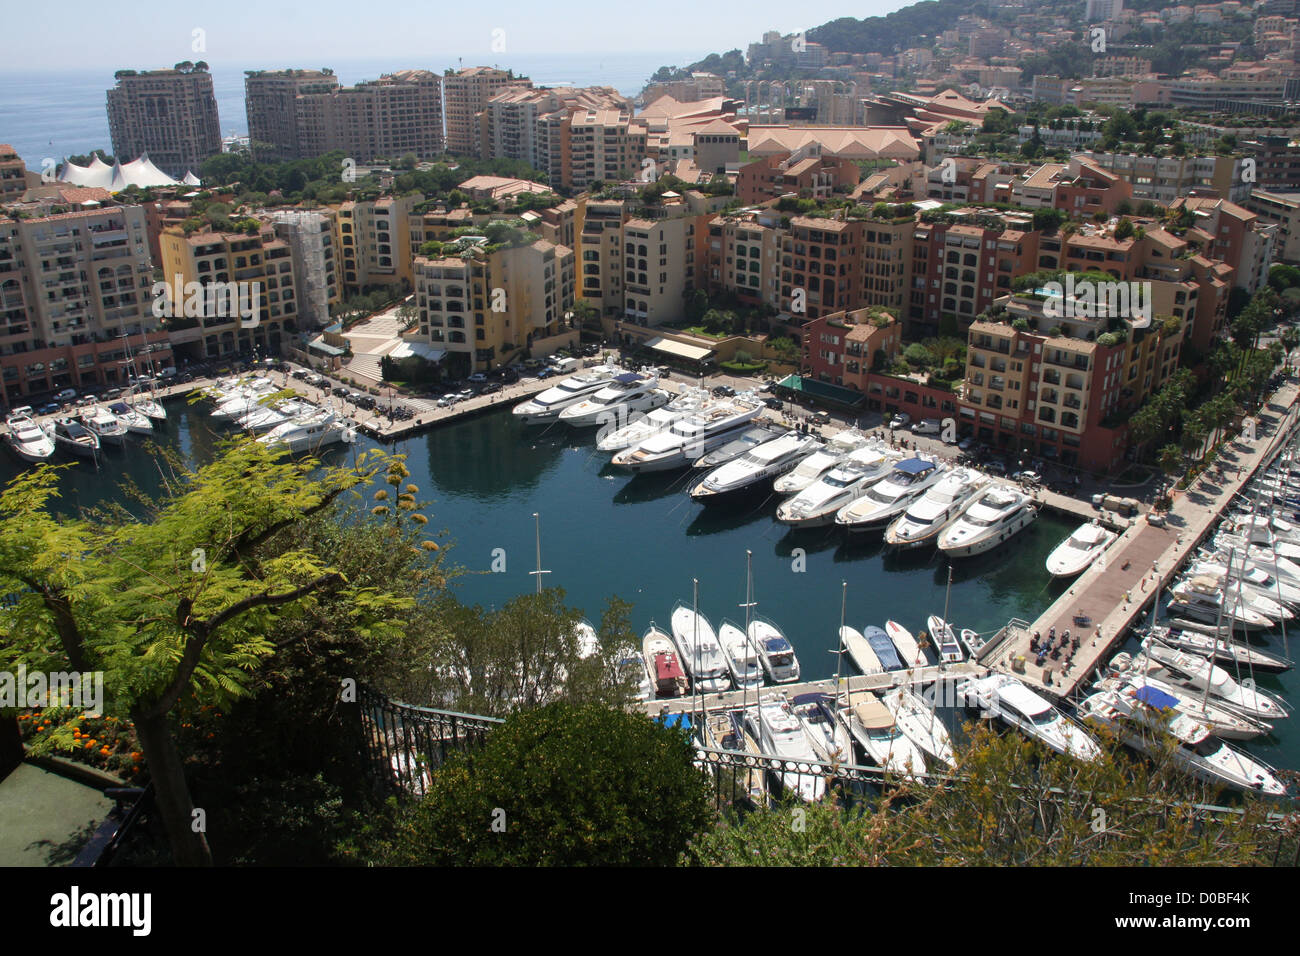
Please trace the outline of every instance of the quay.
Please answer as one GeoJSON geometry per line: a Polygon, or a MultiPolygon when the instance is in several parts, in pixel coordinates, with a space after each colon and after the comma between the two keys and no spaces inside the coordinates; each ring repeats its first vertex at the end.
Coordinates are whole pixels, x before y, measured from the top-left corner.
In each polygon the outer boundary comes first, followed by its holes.
{"type": "Polygon", "coordinates": [[[1268,400],[1257,417],[1256,437],[1252,442],[1240,438],[1225,446],[1220,456],[1232,473],[1221,472],[1212,479],[1209,468],[1186,490],[1177,494],[1163,527],[1150,524],[1142,517],[1130,523],[1126,531],[1033,623],[1013,622],[985,650],[978,662],[1000,672],[1012,674],[1033,688],[1061,698],[1070,697],[1092,679],[1102,661],[1108,658],[1134,623],[1149,614],[1160,594],[1216,525],[1224,511],[1257,470],[1275,457],[1295,428],[1297,385],[1289,381],[1268,400]],[[1052,626],[1058,636],[1066,629],[1080,636],[1080,646],[1069,665],[1050,657],[1039,667],[1028,644],[1035,631],[1045,637],[1052,626]]]}
{"type": "Polygon", "coordinates": [[[988,668],[967,661],[959,663],[934,665],[868,675],[848,675],[816,681],[769,685],[746,691],[736,690],[707,694],[687,694],[681,697],[644,701],[638,705],[642,711],[652,716],[680,713],[694,713],[702,709],[707,712],[742,708],[747,700],[754,705],[764,695],[778,693],[790,698],[807,693],[827,693],[833,696],[854,695],[886,691],[904,684],[915,687],[942,681],[956,681],[987,675],[988,668]]]}

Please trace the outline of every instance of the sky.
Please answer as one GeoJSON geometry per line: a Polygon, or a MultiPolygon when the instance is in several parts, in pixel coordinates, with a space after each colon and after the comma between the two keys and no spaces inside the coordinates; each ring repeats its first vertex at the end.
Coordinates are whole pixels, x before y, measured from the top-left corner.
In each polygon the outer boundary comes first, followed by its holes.
{"type": "Polygon", "coordinates": [[[806,0],[796,5],[774,0],[751,0],[743,6],[701,3],[696,0],[560,0],[551,4],[530,0],[484,0],[450,3],[445,0],[229,0],[182,3],[151,1],[113,4],[98,0],[59,0],[57,17],[39,13],[43,5],[28,6],[5,47],[4,70],[145,69],[164,67],[183,60],[205,60],[215,68],[224,63],[319,67],[333,60],[392,56],[394,60],[463,58],[465,63],[508,62],[511,54],[529,57],[574,53],[743,50],[769,28],[792,34],[840,17],[881,15],[909,4],[904,0],[806,0]]]}

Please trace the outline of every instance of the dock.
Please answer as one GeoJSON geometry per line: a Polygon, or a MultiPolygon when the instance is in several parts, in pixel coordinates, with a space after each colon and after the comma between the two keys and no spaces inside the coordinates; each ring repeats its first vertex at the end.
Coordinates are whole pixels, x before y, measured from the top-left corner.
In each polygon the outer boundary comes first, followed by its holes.
{"type": "Polygon", "coordinates": [[[1213,531],[1224,511],[1259,468],[1272,460],[1295,430],[1297,384],[1288,382],[1272,396],[1257,416],[1256,437],[1252,442],[1240,438],[1225,446],[1219,458],[1226,470],[1212,476],[1209,468],[1186,491],[1176,493],[1163,527],[1149,524],[1143,515],[1130,523],[1120,536],[1061,596],[1032,623],[1007,628],[1004,638],[980,661],[994,670],[1014,675],[1037,690],[1062,698],[1072,696],[1080,686],[1094,679],[1095,672],[1132,626],[1149,614],[1161,591],[1167,587],[1196,549],[1213,531]],[[1067,666],[1064,655],[1038,666],[1028,644],[1036,631],[1045,638],[1053,626],[1058,636],[1066,629],[1080,636],[1080,646],[1067,666]]]}

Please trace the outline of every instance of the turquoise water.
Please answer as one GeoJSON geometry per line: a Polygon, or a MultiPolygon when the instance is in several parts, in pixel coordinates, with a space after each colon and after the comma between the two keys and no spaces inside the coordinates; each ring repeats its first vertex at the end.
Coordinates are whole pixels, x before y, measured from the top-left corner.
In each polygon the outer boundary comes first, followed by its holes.
{"type": "MultiPolygon", "coordinates": [[[[851,541],[834,528],[793,531],[774,521],[775,500],[751,500],[736,507],[703,508],[684,494],[685,474],[673,473],[631,477],[607,465],[608,456],[595,451],[593,431],[524,429],[503,409],[401,441],[393,448],[404,455],[433,527],[447,529],[453,541],[449,560],[468,571],[455,584],[462,601],[492,607],[535,588],[534,511],[540,514],[542,562],[548,586],[563,587],[567,601],[596,622],[607,597],[614,594],[633,604],[632,625],[640,634],[652,620],[665,626],[676,601],[691,602],[693,579],[699,579],[699,609],[717,626],[723,617],[744,621],[746,551],[751,551],[757,611],[781,626],[797,651],[806,680],[834,677],[843,581],[848,583],[846,623],[858,628],[895,619],[914,632],[924,629],[927,614],[943,614],[948,565],[934,553],[883,555],[878,535],[851,541]],[[504,551],[504,571],[490,571],[497,548],[504,551]]],[[[1001,549],[954,564],[949,616],[956,626],[992,632],[1012,617],[1034,620],[1068,585],[1052,583],[1043,565],[1048,552],[1075,527],[1075,520],[1046,513],[1001,549]]],[[[68,511],[116,496],[117,483],[128,476],[147,491],[158,487],[156,465],[135,446],[107,452],[100,470],[81,462],[64,472],[60,507],[68,511]]],[[[213,430],[202,408],[171,399],[168,426],[158,437],[197,462],[210,459],[215,442],[227,433],[213,430]]],[[[1285,721],[1278,734],[1249,743],[1248,749],[1280,767],[1300,767],[1297,736],[1285,721]]],[[[1280,677],[1260,676],[1260,686],[1296,700],[1300,683],[1294,671],[1280,677]]],[[[24,466],[9,454],[0,459],[0,480],[6,480],[24,466]]],[[[353,451],[336,445],[326,459],[343,462],[353,451]]],[[[370,439],[360,438],[357,448],[372,447],[370,439]]],[[[1281,651],[1276,635],[1266,643],[1281,651]]]]}

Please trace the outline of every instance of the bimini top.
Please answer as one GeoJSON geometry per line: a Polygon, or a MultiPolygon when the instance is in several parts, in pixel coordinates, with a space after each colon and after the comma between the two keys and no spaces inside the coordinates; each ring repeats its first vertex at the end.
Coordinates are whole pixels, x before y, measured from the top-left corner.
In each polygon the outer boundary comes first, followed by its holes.
{"type": "Polygon", "coordinates": [[[1179,699],[1157,688],[1149,686],[1142,686],[1133,695],[1136,699],[1149,706],[1159,709],[1174,709],[1179,703],[1179,699]]]}
{"type": "Polygon", "coordinates": [[[643,377],[640,373],[632,372],[624,372],[614,377],[614,382],[621,384],[631,384],[642,381],[643,377]]]}
{"type": "Polygon", "coordinates": [[[908,459],[898,462],[895,466],[895,470],[912,475],[917,475],[933,469],[935,465],[934,463],[918,457],[908,459]]]}

